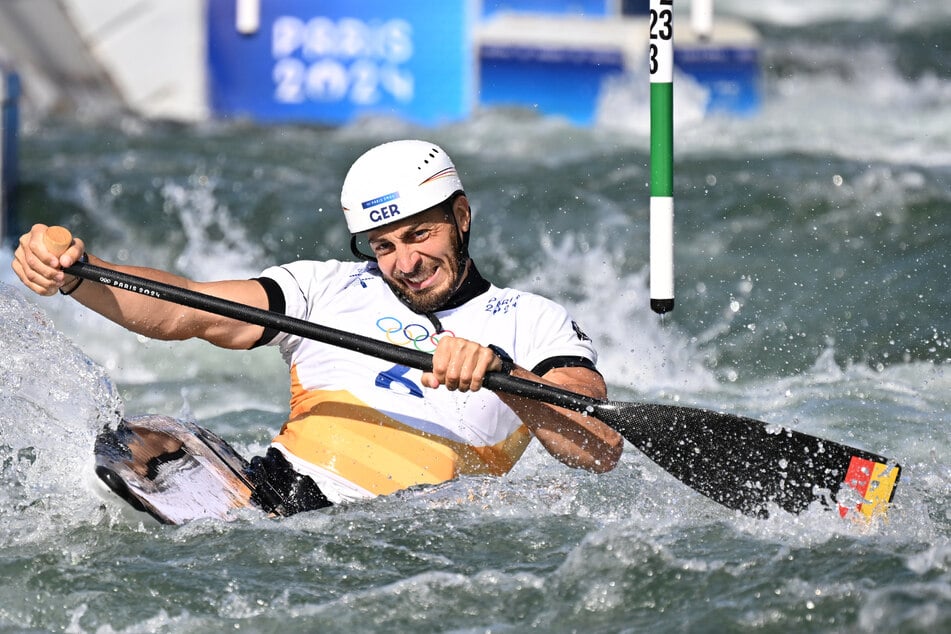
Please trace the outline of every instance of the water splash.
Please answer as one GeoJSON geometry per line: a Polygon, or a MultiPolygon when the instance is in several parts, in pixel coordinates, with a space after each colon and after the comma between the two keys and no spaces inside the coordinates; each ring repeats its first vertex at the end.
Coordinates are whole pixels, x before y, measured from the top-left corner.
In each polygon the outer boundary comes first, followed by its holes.
{"type": "Polygon", "coordinates": [[[105,372],[56,329],[45,313],[27,301],[18,290],[0,282],[0,352],[5,364],[0,371],[0,481],[0,514],[4,515],[5,532],[15,540],[37,540],[46,530],[62,530],[56,523],[88,517],[97,500],[89,487],[94,478],[92,471],[92,449],[96,433],[105,426],[115,425],[121,415],[123,406],[115,387],[105,372]]]}
{"type": "Polygon", "coordinates": [[[618,399],[625,393],[674,394],[712,388],[716,382],[713,374],[707,370],[697,349],[672,321],[663,322],[650,310],[646,270],[625,273],[625,257],[618,247],[610,249],[604,244],[589,244],[574,234],[567,234],[557,242],[547,233],[541,236],[542,264],[527,270],[512,286],[558,299],[566,304],[599,349],[599,367],[613,389],[621,389],[618,399]],[[549,262],[558,262],[558,266],[549,266],[549,262]]]}

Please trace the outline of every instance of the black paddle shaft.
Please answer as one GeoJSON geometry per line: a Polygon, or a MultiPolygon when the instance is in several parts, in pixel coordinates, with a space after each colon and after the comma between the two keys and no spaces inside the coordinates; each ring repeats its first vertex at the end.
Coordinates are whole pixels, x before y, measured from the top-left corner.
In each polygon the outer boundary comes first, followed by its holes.
{"type": "MultiPolygon", "coordinates": [[[[881,456],[804,434],[787,428],[721,412],[671,405],[606,401],[500,373],[488,373],[482,384],[488,389],[530,398],[596,417],[613,428],[665,470],[685,484],[725,506],[755,517],[767,517],[771,503],[795,515],[817,500],[832,507],[856,460],[870,461],[900,471],[900,467],[881,456]]],[[[273,312],[78,261],[64,272],[110,286],[318,341],[424,371],[432,371],[432,355],[273,312]]],[[[893,487],[886,498],[889,502],[894,492],[893,487]]],[[[897,483],[897,471],[891,485],[897,483]]]]}
{"type": "MultiPolygon", "coordinates": [[[[78,262],[63,270],[67,273],[109,286],[146,295],[154,298],[220,315],[343,348],[424,371],[432,371],[432,355],[345,331],[186,289],[82,262],[78,262]]],[[[489,373],[482,384],[489,389],[519,395],[582,412],[591,412],[608,402],[549,386],[499,373],[489,373]]]]}

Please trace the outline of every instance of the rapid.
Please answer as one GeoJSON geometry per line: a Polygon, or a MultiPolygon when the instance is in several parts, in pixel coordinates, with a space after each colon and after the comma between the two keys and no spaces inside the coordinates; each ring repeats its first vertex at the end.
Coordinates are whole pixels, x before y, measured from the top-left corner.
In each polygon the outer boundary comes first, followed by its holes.
{"type": "Polygon", "coordinates": [[[200,521],[180,527],[158,526],[102,492],[93,473],[92,446],[97,431],[126,415],[160,413],[195,421],[225,438],[247,457],[262,452],[288,413],[287,370],[276,350],[222,351],[201,342],[155,342],[121,330],[64,297],[34,297],[13,276],[9,247],[0,256],[0,631],[139,632],[287,631],[542,632],[672,632],[695,631],[937,632],[951,628],[951,280],[951,48],[951,8],[942,0],[915,2],[718,3],[718,9],[751,19],[763,35],[764,108],[751,118],[699,117],[689,85],[675,92],[676,309],[662,318],[650,311],[647,285],[649,144],[646,105],[612,100],[590,130],[523,110],[486,110],[467,121],[427,130],[381,117],[338,128],[221,122],[192,125],[86,115],[30,122],[21,139],[20,223],[64,224],[106,260],[170,269],[200,280],[253,277],[269,265],[300,259],[348,258],[348,239],[339,206],[339,188],[350,161],[376,142],[409,137],[431,138],[453,155],[475,211],[471,250],[485,276],[565,303],[597,345],[612,398],[713,408],[778,424],[895,458],[904,469],[887,521],[857,525],[820,510],[757,520],[735,514],[698,495],[628,445],[618,468],[602,476],[567,469],[534,444],[520,464],[503,478],[474,478],[279,520],[244,511],[234,522],[200,521]]]}

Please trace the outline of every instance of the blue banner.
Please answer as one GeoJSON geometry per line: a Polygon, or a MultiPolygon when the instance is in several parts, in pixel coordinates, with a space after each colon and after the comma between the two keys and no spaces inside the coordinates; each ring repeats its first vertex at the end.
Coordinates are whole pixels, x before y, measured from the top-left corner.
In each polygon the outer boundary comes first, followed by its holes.
{"type": "Polygon", "coordinates": [[[247,117],[259,121],[305,121],[340,124],[366,114],[392,115],[426,125],[464,118],[471,113],[475,100],[475,63],[470,43],[472,26],[467,2],[433,2],[421,0],[268,0],[261,2],[260,29],[245,36],[235,29],[236,0],[208,0],[208,46],[210,99],[215,115],[225,117],[247,117]]]}

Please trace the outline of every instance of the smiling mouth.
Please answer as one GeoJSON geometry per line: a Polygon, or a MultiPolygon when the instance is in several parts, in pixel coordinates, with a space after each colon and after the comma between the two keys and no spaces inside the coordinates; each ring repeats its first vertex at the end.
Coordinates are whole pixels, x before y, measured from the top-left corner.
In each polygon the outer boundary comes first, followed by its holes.
{"type": "Polygon", "coordinates": [[[428,273],[405,276],[400,276],[400,281],[410,290],[416,292],[424,291],[434,284],[439,268],[437,267],[428,273]]]}

